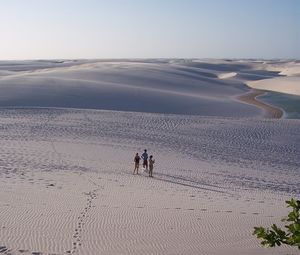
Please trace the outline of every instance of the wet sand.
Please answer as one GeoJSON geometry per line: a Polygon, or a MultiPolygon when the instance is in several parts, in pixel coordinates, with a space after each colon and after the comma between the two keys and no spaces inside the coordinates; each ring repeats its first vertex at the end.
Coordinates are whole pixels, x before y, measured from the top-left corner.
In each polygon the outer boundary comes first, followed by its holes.
{"type": "Polygon", "coordinates": [[[281,110],[281,109],[263,102],[257,99],[257,97],[266,93],[266,91],[253,89],[254,90],[252,90],[246,94],[239,96],[237,99],[248,104],[251,104],[263,109],[264,111],[264,117],[269,118],[274,118],[278,119],[282,118],[283,114],[283,110],[281,110]]]}

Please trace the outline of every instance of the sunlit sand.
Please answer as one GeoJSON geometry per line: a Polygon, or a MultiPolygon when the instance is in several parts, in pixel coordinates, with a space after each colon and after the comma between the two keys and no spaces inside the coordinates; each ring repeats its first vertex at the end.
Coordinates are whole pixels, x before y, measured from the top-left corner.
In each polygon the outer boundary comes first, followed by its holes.
{"type": "Polygon", "coordinates": [[[300,120],[284,119],[283,110],[255,98],[262,92],[247,87],[248,82],[281,79],[280,74],[262,62],[247,61],[205,60],[80,60],[76,61],[54,61],[0,62],[0,142],[0,254],[168,254],[287,254],[295,251],[283,246],[272,250],[261,248],[259,241],[252,234],[254,226],[278,223],[287,212],[284,201],[300,194],[299,154],[300,150],[300,120]],[[155,159],[153,178],[149,178],[140,166],[139,175],[133,175],[135,152],[142,153],[145,148],[155,159]]]}

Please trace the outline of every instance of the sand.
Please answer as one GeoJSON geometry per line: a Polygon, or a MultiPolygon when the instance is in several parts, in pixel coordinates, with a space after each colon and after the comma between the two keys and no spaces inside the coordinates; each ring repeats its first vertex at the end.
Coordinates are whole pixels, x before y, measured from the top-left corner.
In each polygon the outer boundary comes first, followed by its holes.
{"type": "Polygon", "coordinates": [[[261,248],[259,240],[252,235],[254,226],[270,226],[273,222],[282,225],[281,220],[288,212],[284,202],[291,197],[299,198],[300,192],[299,154],[300,150],[300,121],[285,119],[282,110],[260,101],[257,97],[266,92],[249,88],[247,83],[288,78],[298,78],[294,61],[213,60],[159,59],[139,60],[127,59],[123,60],[50,60],[28,61],[0,61],[0,254],[12,255],[67,254],[95,255],[102,254],[187,254],[221,255],[242,254],[295,254],[296,250],[285,247],[270,249],[261,248]],[[142,153],[146,147],[155,159],[153,179],[140,168],[140,175],[133,175],[133,158],[136,152],[142,153]]]}
{"type": "MultiPolygon", "coordinates": [[[[104,109],[109,110],[164,113],[210,116],[237,117],[253,117],[257,118],[266,116],[265,111],[269,109],[263,102],[250,104],[244,100],[240,101],[234,100],[247,93],[253,88],[266,91],[274,91],[296,95],[300,95],[299,87],[300,65],[295,61],[207,60],[175,59],[148,59],[142,60],[124,59],[122,60],[82,60],[0,61],[0,85],[1,91],[0,106],[5,107],[61,107],[85,109],[104,109]]],[[[273,116],[272,112],[269,116],[273,116]]]]}
{"type": "Polygon", "coordinates": [[[299,120],[262,120],[200,117],[196,116],[156,114],[90,110],[35,108],[17,109],[0,109],[0,136],[1,140],[0,159],[0,237],[2,250],[7,250],[6,254],[178,254],[274,254],[290,253],[294,250],[283,247],[269,250],[260,247],[258,240],[251,234],[254,226],[262,225],[267,226],[274,222],[280,223],[280,219],[288,212],[283,201],[293,196],[299,196],[299,120]],[[146,146],[155,159],[154,178],[149,178],[142,170],[138,176],[133,174],[133,157],[136,152],[142,152],[146,146]]]}
{"type": "Polygon", "coordinates": [[[252,88],[273,91],[294,95],[300,96],[300,63],[293,61],[283,61],[276,63],[267,63],[263,66],[266,70],[275,71],[279,72],[280,77],[275,77],[271,79],[265,79],[254,81],[250,81],[246,84],[252,88]]]}
{"type": "MultiPolygon", "coordinates": [[[[232,97],[244,94],[249,91],[239,73],[246,70],[250,73],[253,68],[251,63],[242,64],[228,61],[198,62],[191,60],[94,60],[84,61],[80,60],[72,62],[61,62],[45,61],[41,63],[37,61],[25,62],[0,62],[0,70],[11,73],[0,78],[0,87],[1,91],[0,106],[5,107],[9,106],[30,107],[58,107],[96,109],[160,113],[182,114],[208,116],[241,117],[264,117],[260,108],[231,99],[232,97]],[[226,80],[218,78],[222,74],[236,72],[236,76],[227,76],[226,80]]],[[[258,70],[246,78],[256,77],[262,71],[258,70]]],[[[264,70],[265,75],[273,72],[264,70]]]]}
{"type": "Polygon", "coordinates": [[[300,77],[289,76],[287,77],[281,77],[270,79],[255,81],[250,82],[246,83],[252,88],[264,90],[274,91],[278,92],[283,93],[300,96],[300,77]]]}
{"type": "Polygon", "coordinates": [[[218,75],[218,78],[221,79],[226,79],[234,77],[238,74],[234,72],[230,72],[228,73],[222,73],[218,75]]]}
{"type": "Polygon", "coordinates": [[[266,93],[265,91],[257,90],[253,90],[250,92],[245,94],[238,97],[237,98],[238,100],[254,105],[263,109],[265,118],[282,118],[284,113],[282,109],[276,107],[265,103],[257,99],[257,97],[266,93]]]}

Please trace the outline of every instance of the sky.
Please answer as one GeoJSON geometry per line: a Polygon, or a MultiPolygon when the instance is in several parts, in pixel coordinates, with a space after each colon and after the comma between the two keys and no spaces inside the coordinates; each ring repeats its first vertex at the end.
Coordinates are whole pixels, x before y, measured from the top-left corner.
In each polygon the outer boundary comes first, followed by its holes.
{"type": "Polygon", "coordinates": [[[0,59],[60,59],[93,58],[267,58],[300,58],[300,0],[25,0],[0,0],[0,59]]]}

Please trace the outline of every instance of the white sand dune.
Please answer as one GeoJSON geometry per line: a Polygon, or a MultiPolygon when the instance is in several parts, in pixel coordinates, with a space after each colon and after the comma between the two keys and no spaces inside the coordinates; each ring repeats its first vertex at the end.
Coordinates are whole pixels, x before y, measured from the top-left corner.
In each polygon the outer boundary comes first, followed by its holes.
{"type": "MultiPolygon", "coordinates": [[[[262,111],[257,107],[233,100],[232,97],[248,92],[247,88],[238,74],[236,80],[219,79],[221,74],[226,73],[228,79],[228,72],[233,77],[232,72],[251,72],[252,64],[223,61],[203,62],[188,60],[91,60],[83,61],[79,60],[71,62],[48,61],[40,62],[36,61],[28,62],[8,62],[0,63],[0,70],[12,72],[11,74],[0,77],[0,87],[1,91],[0,106],[21,106],[64,107],[98,109],[129,111],[186,114],[234,117],[239,116],[251,117],[262,116],[262,111]]],[[[248,78],[257,75],[257,72],[248,73],[248,78]]]]}
{"type": "Polygon", "coordinates": [[[193,116],[88,110],[33,108],[0,109],[0,208],[0,232],[1,248],[11,254],[176,254],[274,254],[293,253],[291,249],[284,247],[268,250],[260,247],[259,242],[251,233],[254,226],[278,222],[287,212],[283,201],[292,196],[299,196],[299,149],[300,126],[298,120],[258,120],[230,118],[217,118],[193,116]],[[153,180],[143,173],[138,176],[132,174],[132,157],[136,151],[141,152],[146,146],[156,159],[153,180]]]}
{"type": "Polygon", "coordinates": [[[251,81],[247,82],[247,85],[253,88],[258,89],[273,91],[294,95],[300,96],[300,63],[292,61],[288,62],[270,63],[266,64],[265,68],[270,71],[278,71],[282,77],[275,77],[271,79],[266,79],[255,81],[251,81]]]}
{"type": "Polygon", "coordinates": [[[249,91],[245,84],[251,87],[256,88],[294,94],[298,95],[299,69],[299,63],[292,61],[267,61],[207,60],[164,59],[136,60],[125,59],[121,60],[76,60],[68,61],[64,60],[38,61],[0,61],[0,87],[1,91],[0,106],[68,107],[75,108],[101,109],[127,111],[162,113],[189,114],[211,116],[238,117],[255,117],[264,116],[263,111],[253,105],[246,104],[233,99],[249,91]],[[287,74],[294,78],[288,77],[284,78],[281,74],[287,74]]]}
{"type": "Polygon", "coordinates": [[[300,151],[300,120],[279,119],[265,119],[263,104],[253,105],[248,97],[243,102],[237,97],[250,91],[245,83],[281,79],[297,79],[298,75],[294,68],[284,71],[280,65],[293,66],[298,62],[284,61],[153,59],[146,60],[123,59],[117,60],[84,60],[0,61],[0,254],[14,255],[73,254],[92,255],[107,254],[183,254],[219,255],[244,254],[287,254],[295,251],[284,246],[273,249],[261,248],[259,241],[251,234],[254,226],[277,224],[287,212],[284,201],[292,196],[299,197],[300,193],[299,155],[300,151]],[[154,178],[147,177],[147,173],[140,171],[140,175],[133,175],[133,155],[137,152],[142,152],[146,147],[155,159],[154,178]],[[290,77],[282,77],[280,72],[289,73],[290,77]]]}
{"type": "Polygon", "coordinates": [[[221,79],[226,79],[231,78],[237,75],[237,73],[235,72],[231,72],[227,73],[222,73],[218,75],[218,78],[221,79]]]}
{"type": "Polygon", "coordinates": [[[264,68],[269,71],[278,71],[280,75],[289,76],[299,76],[300,74],[300,62],[298,61],[294,61],[290,60],[292,61],[268,61],[264,63],[264,68]]]}
{"type": "Polygon", "coordinates": [[[281,77],[270,79],[256,81],[252,81],[247,83],[250,87],[257,89],[273,91],[289,94],[294,95],[300,96],[300,76],[288,76],[286,77],[281,77]]]}

